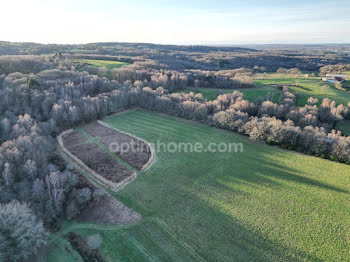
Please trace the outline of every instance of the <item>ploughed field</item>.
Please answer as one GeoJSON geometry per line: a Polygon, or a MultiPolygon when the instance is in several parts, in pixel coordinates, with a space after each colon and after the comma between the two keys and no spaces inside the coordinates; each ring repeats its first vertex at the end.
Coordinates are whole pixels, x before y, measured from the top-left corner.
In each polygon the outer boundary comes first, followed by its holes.
{"type": "MultiPolygon", "coordinates": [[[[203,143],[204,148],[210,143],[243,143],[244,151],[239,153],[221,152],[214,153],[206,152],[156,152],[156,162],[146,171],[140,172],[136,179],[115,195],[119,200],[142,216],[142,221],[126,226],[111,226],[69,223],[63,226],[62,232],[74,231],[85,236],[100,234],[103,241],[99,251],[110,261],[349,261],[350,227],[350,166],[277,148],[260,143],[251,141],[246,137],[197,123],[183,120],[178,118],[142,110],[135,110],[106,118],[102,121],[119,130],[130,133],[151,143],[178,143],[182,142],[203,143]]],[[[69,261],[63,255],[57,256],[58,252],[56,247],[48,256],[48,261],[69,261]]],[[[60,245],[58,236],[54,243],[60,245]]],[[[97,138],[89,136],[88,140],[93,140],[97,138]]]]}
{"type": "Polygon", "coordinates": [[[151,152],[149,146],[144,142],[122,133],[102,125],[97,122],[93,122],[89,124],[78,128],[62,136],[63,145],[69,151],[89,168],[106,179],[114,183],[118,183],[123,181],[132,175],[134,169],[141,170],[151,157],[151,152]],[[116,145],[116,150],[112,152],[109,147],[112,142],[116,145]],[[123,151],[122,145],[126,145],[125,149],[130,149],[123,151]],[[135,148],[130,148],[132,144],[135,148]]]}
{"type": "Polygon", "coordinates": [[[130,136],[106,127],[96,122],[85,126],[83,130],[90,136],[96,138],[100,138],[99,143],[100,143],[107,148],[110,148],[110,144],[115,145],[116,146],[112,147],[119,156],[128,163],[139,170],[146,164],[151,156],[151,152],[149,146],[144,142],[131,137],[130,136]]]}

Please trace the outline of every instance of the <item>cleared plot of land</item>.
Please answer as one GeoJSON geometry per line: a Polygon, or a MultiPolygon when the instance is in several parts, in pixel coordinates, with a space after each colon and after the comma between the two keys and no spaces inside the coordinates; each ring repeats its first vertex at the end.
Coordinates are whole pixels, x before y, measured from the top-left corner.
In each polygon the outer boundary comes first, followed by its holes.
{"type": "MultiPolygon", "coordinates": [[[[244,153],[173,153],[157,152],[157,161],[154,165],[116,195],[122,202],[142,215],[143,219],[136,224],[123,227],[107,227],[91,224],[65,224],[61,233],[73,230],[83,235],[100,234],[103,240],[101,252],[112,261],[284,261],[350,261],[350,255],[348,251],[350,230],[350,166],[300,154],[253,142],[244,137],[222,130],[164,115],[138,110],[104,119],[106,123],[116,128],[142,138],[152,143],[156,143],[158,139],[162,142],[201,142],[206,146],[210,143],[244,143],[244,153]]],[[[63,250],[62,245],[57,239],[58,247],[63,250]]]]}
{"type": "Polygon", "coordinates": [[[99,143],[103,145],[107,148],[111,148],[111,144],[115,151],[113,151],[129,164],[139,170],[147,163],[151,156],[151,150],[149,146],[145,143],[132,137],[112,129],[104,126],[96,122],[87,125],[82,129],[92,137],[96,137],[100,138],[99,143]]]}
{"type": "Polygon", "coordinates": [[[265,98],[269,93],[273,96],[272,97],[273,102],[278,102],[281,91],[274,87],[268,86],[264,86],[266,87],[251,88],[233,89],[228,89],[206,88],[195,88],[189,87],[179,91],[177,92],[183,92],[187,93],[191,92],[204,94],[203,95],[203,97],[209,99],[207,100],[212,100],[216,99],[218,95],[222,94],[231,93],[235,91],[238,91],[244,94],[244,98],[249,101],[251,102],[255,102],[259,97],[263,97],[265,98]]]}
{"type": "Polygon", "coordinates": [[[123,66],[129,65],[129,63],[117,61],[103,60],[82,59],[75,59],[74,58],[73,63],[79,63],[83,65],[89,65],[97,67],[104,67],[108,69],[119,68],[123,66]]]}
{"type": "Polygon", "coordinates": [[[99,147],[94,143],[86,143],[84,144],[80,144],[76,146],[69,148],[69,151],[91,169],[108,180],[117,183],[122,181],[132,175],[132,172],[127,168],[121,164],[114,158],[109,154],[99,147]]]}
{"type": "Polygon", "coordinates": [[[86,141],[87,141],[87,137],[86,137],[82,134],[79,132],[75,130],[73,130],[73,131],[66,134],[62,136],[62,140],[65,147],[68,148],[77,145],[86,141]]]}
{"type": "Polygon", "coordinates": [[[86,209],[81,213],[77,219],[80,222],[88,222],[100,224],[111,225],[120,224],[125,225],[139,221],[142,218],[139,214],[125,206],[111,195],[107,195],[103,197],[103,198],[96,202],[91,206],[86,209]]]}
{"type": "MultiPolygon", "coordinates": [[[[148,165],[152,155],[150,146],[145,142],[113,129],[105,126],[97,122],[92,123],[68,132],[62,135],[63,146],[68,150],[67,154],[71,154],[80,160],[75,159],[78,163],[79,167],[87,166],[90,170],[91,174],[96,179],[101,179],[98,175],[114,183],[107,185],[115,190],[123,186],[126,182],[131,180],[135,175],[134,173],[135,169],[142,170],[148,165]],[[112,153],[111,149],[115,150],[112,153]]],[[[102,179],[103,184],[109,182],[102,179]]]]}
{"type": "Polygon", "coordinates": [[[307,99],[312,96],[312,97],[319,98],[321,104],[322,99],[327,98],[335,101],[339,104],[347,104],[350,100],[350,92],[336,89],[333,84],[326,83],[320,80],[314,79],[298,79],[292,78],[290,79],[282,78],[280,79],[268,79],[256,80],[254,81],[255,85],[261,87],[272,84],[279,85],[285,85],[289,86],[289,90],[296,95],[297,101],[297,105],[303,106],[307,103],[307,99]]]}

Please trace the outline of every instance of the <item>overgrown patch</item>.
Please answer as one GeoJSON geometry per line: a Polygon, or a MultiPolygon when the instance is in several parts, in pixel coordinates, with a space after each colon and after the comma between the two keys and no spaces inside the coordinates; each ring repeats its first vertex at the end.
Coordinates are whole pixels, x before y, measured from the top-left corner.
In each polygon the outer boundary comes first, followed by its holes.
{"type": "Polygon", "coordinates": [[[84,262],[106,262],[106,261],[98,249],[94,249],[90,247],[85,239],[81,236],[73,232],[70,232],[66,237],[74,249],[77,250],[80,255],[83,259],[84,262]]]}

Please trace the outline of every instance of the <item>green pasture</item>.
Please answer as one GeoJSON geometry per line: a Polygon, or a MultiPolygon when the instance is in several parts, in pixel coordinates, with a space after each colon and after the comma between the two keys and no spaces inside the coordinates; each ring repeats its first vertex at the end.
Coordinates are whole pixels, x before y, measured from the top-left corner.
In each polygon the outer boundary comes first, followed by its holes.
{"type": "Polygon", "coordinates": [[[101,60],[83,59],[73,59],[73,63],[78,63],[84,65],[89,65],[97,67],[104,67],[108,69],[119,68],[124,66],[129,65],[129,63],[117,61],[101,60]]]}
{"type": "MultiPolygon", "coordinates": [[[[101,250],[109,261],[346,261],[350,260],[349,246],[350,242],[350,166],[277,148],[260,143],[251,141],[246,137],[215,128],[165,115],[142,110],[137,110],[105,118],[104,122],[116,128],[133,134],[153,143],[178,143],[183,142],[202,143],[205,149],[209,143],[242,143],[245,151],[237,153],[231,152],[211,153],[157,152],[156,161],[150,169],[139,174],[138,178],[116,195],[119,200],[141,214],[143,218],[139,223],[127,226],[106,226],[90,224],[69,224],[63,227],[63,231],[75,231],[84,235],[100,233],[103,239],[101,250]]],[[[59,236],[55,241],[60,248],[59,236]]],[[[54,261],[67,261],[56,257],[54,261]]]]}
{"type": "Polygon", "coordinates": [[[346,91],[342,91],[335,88],[333,84],[324,82],[318,79],[286,79],[283,78],[279,79],[268,79],[254,80],[255,86],[265,88],[265,86],[274,85],[281,86],[285,85],[289,85],[289,90],[296,95],[297,105],[302,106],[306,105],[308,97],[314,97],[319,99],[321,104],[322,99],[327,98],[335,101],[339,104],[347,104],[350,100],[350,92],[346,91]]]}
{"type": "Polygon", "coordinates": [[[238,91],[244,94],[244,98],[247,100],[251,102],[256,102],[259,97],[263,97],[264,98],[270,93],[271,93],[273,98],[273,102],[278,102],[281,91],[274,87],[268,86],[264,87],[250,88],[230,89],[226,89],[208,88],[198,88],[188,87],[182,90],[177,91],[180,92],[190,93],[188,92],[200,93],[204,96],[203,97],[209,100],[214,100],[216,99],[218,95],[222,94],[231,93],[235,91],[238,91]]]}

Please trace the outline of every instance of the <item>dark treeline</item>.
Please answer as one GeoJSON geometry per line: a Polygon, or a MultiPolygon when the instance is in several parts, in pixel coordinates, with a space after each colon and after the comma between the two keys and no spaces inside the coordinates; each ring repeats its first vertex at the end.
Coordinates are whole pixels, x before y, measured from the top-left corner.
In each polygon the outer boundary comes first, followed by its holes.
{"type": "MultiPolygon", "coordinates": [[[[18,115],[28,114],[41,122],[48,134],[55,134],[64,128],[73,126],[79,123],[102,117],[125,108],[138,106],[212,124],[273,143],[280,144],[285,147],[345,162],[349,160],[347,156],[339,157],[339,153],[332,153],[338,138],[343,138],[338,134],[332,133],[332,129],[338,120],[349,119],[349,105],[336,105],[334,101],[325,98],[317,108],[318,99],[309,98],[308,104],[303,107],[295,107],[295,96],[285,88],[282,92],[279,105],[268,100],[255,103],[244,100],[242,94],[238,92],[218,96],[215,101],[206,101],[200,95],[171,93],[159,83],[159,86],[145,87],[137,82],[133,84],[107,80],[84,73],[79,73],[72,71],[55,69],[44,71],[32,76],[19,73],[10,74],[3,80],[2,89],[3,132],[1,137],[3,142],[18,135],[9,132],[21,124],[16,122],[27,118],[16,119],[18,115]],[[274,138],[268,136],[268,131],[261,129],[272,124],[265,121],[273,121],[291,126],[298,127],[300,133],[311,128],[317,133],[314,137],[324,134],[325,139],[319,139],[319,143],[327,145],[322,153],[310,151],[308,145],[281,143],[274,138]],[[231,115],[233,123],[222,124],[218,117],[227,114],[231,115]],[[251,130],[261,132],[261,136],[252,135],[251,130]],[[4,110],[11,105],[12,111],[4,110]],[[12,124],[12,127],[5,127],[12,124]]],[[[347,154],[346,149],[342,154],[347,154]]],[[[24,126],[32,126],[31,123],[24,126]]]]}
{"type": "Polygon", "coordinates": [[[330,73],[341,74],[343,72],[350,71],[350,64],[338,64],[336,65],[328,65],[321,68],[320,69],[320,74],[322,75],[326,75],[324,74],[330,73]]]}
{"type": "Polygon", "coordinates": [[[7,75],[11,73],[20,72],[29,74],[30,73],[37,73],[46,69],[52,69],[57,67],[58,65],[57,63],[53,63],[53,56],[37,56],[29,55],[27,56],[0,56],[0,75],[4,74],[7,75]]]}
{"type": "Polygon", "coordinates": [[[66,165],[57,154],[55,136],[58,132],[81,121],[78,117],[76,107],[71,103],[84,100],[86,96],[98,94],[102,92],[109,92],[115,88],[114,83],[104,81],[95,76],[57,69],[53,69],[34,74],[13,73],[6,76],[1,76],[0,87],[0,144],[0,204],[0,228],[0,257],[8,261],[16,261],[27,257],[38,250],[45,241],[45,230],[55,230],[62,219],[72,219],[93,200],[101,196],[101,192],[96,190],[73,171],[71,167],[66,165]],[[70,116],[64,116],[66,108],[70,116]],[[15,213],[8,211],[13,209],[15,213]],[[28,242],[34,244],[29,246],[28,242]]]}
{"type": "MultiPolygon", "coordinates": [[[[43,72],[52,74],[53,70],[49,73],[47,69],[56,69],[63,68],[83,72],[85,71],[92,75],[96,75],[120,82],[121,83],[128,82],[137,86],[149,86],[153,88],[161,86],[170,90],[174,91],[178,89],[182,89],[187,86],[200,87],[223,88],[246,88],[253,87],[253,80],[252,75],[254,70],[243,68],[228,70],[211,71],[197,70],[188,70],[180,71],[168,69],[166,65],[157,63],[153,60],[145,59],[140,60],[123,58],[125,62],[131,62],[132,64],[126,67],[113,69],[109,69],[102,67],[98,67],[82,64],[72,63],[68,56],[57,55],[31,56],[0,56],[0,75],[8,75],[14,73],[21,73],[26,74],[43,72]]],[[[77,56],[92,59],[101,59],[101,56],[77,56]]],[[[60,81],[53,73],[51,79],[57,79],[60,81]]],[[[113,58],[107,55],[107,60],[113,58]]]]}
{"type": "MultiPolygon", "coordinates": [[[[279,105],[266,99],[261,99],[255,103],[249,102],[237,91],[219,96],[213,101],[208,101],[200,94],[171,93],[186,86],[205,86],[226,88],[251,86],[251,76],[255,70],[262,70],[262,67],[220,70],[191,68],[184,70],[176,70],[165,63],[147,58],[148,53],[142,58],[133,59],[132,65],[124,68],[108,70],[104,68],[86,67],[80,72],[67,56],[58,53],[54,55],[32,56],[0,56],[0,235],[0,257],[8,261],[17,261],[36,252],[45,242],[46,231],[58,229],[61,219],[72,219],[94,199],[98,198],[104,193],[93,188],[62,161],[56,150],[56,137],[58,133],[82,123],[86,123],[125,109],[139,107],[178,116],[246,135],[252,139],[265,141],[270,144],[350,164],[350,137],[345,137],[332,129],[339,120],[350,119],[349,105],[339,105],[328,99],[324,99],[319,107],[316,98],[309,98],[308,104],[303,107],[295,107],[295,96],[285,87],[282,91],[279,105]],[[26,240],[17,232],[27,232],[26,240]],[[25,242],[31,243],[30,248],[25,242]]],[[[26,49],[13,49],[23,53],[26,49]]],[[[95,50],[97,45],[91,45],[91,50],[95,50]]],[[[192,55],[197,55],[198,50],[193,50],[192,55]]],[[[170,48],[167,52],[176,52],[170,48]]],[[[25,48],[32,48],[30,44],[25,48]]],[[[40,45],[35,47],[40,50],[40,45]]]]}
{"type": "Polygon", "coordinates": [[[248,88],[254,86],[252,76],[254,71],[249,69],[243,68],[228,70],[209,71],[199,70],[187,70],[179,71],[170,69],[164,64],[159,64],[152,60],[139,60],[126,67],[113,69],[109,69],[102,67],[97,67],[84,64],[82,65],[72,65],[77,71],[85,71],[91,74],[107,78],[111,80],[115,80],[121,83],[127,81],[134,84],[139,87],[149,86],[155,88],[161,86],[171,91],[174,91],[186,87],[200,87],[223,88],[229,89],[236,88],[248,88]]]}
{"type": "Polygon", "coordinates": [[[212,70],[227,70],[241,68],[253,69],[255,65],[257,67],[264,67],[266,72],[274,72],[279,68],[298,68],[304,71],[317,71],[322,67],[327,65],[344,64],[350,64],[350,57],[348,53],[350,45],[327,45],[315,47],[306,45],[282,46],[278,48],[262,46],[256,46],[253,48],[229,47],[186,46],[160,45],[132,43],[96,43],[81,45],[47,45],[32,43],[20,43],[0,42],[0,55],[32,55],[53,54],[58,52],[70,54],[95,55],[125,56],[132,57],[137,60],[144,59],[150,59],[165,65],[168,69],[181,70],[189,69],[212,70]]]}
{"type": "MultiPolygon", "coordinates": [[[[343,137],[340,132],[337,132],[331,129],[338,120],[350,118],[349,109],[349,105],[337,105],[328,99],[324,99],[320,107],[316,107],[317,100],[313,98],[309,99],[309,104],[302,108],[291,105],[289,99],[287,103],[275,104],[270,101],[265,101],[261,103],[252,103],[243,99],[243,95],[236,91],[231,94],[220,95],[215,101],[205,101],[200,95],[188,94],[177,94],[165,95],[162,90],[153,90],[149,88],[145,88],[141,91],[140,98],[140,105],[145,108],[179,116],[184,118],[196,120],[222,128],[247,135],[252,139],[263,140],[270,144],[279,145],[282,147],[346,163],[350,163],[350,137],[343,137]]],[[[283,93],[287,93],[286,89],[283,93]]]]}

